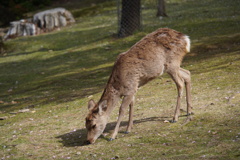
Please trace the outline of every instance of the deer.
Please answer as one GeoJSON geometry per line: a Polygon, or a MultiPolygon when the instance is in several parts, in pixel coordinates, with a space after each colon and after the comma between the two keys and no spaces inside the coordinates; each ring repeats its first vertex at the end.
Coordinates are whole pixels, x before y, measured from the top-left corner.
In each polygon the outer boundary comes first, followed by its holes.
{"type": "Polygon", "coordinates": [[[135,100],[135,95],[138,89],[150,81],[161,75],[165,72],[168,73],[175,83],[177,88],[177,102],[174,115],[172,121],[174,123],[178,121],[181,106],[179,105],[183,94],[184,86],[186,90],[187,114],[188,118],[192,113],[191,96],[191,78],[190,71],[181,68],[180,66],[184,57],[190,50],[190,40],[188,36],[172,29],[166,28],[160,28],[144,37],[134,45],[127,51],[118,55],[116,62],[115,62],[109,79],[100,99],[97,103],[91,99],[88,103],[88,108],[89,112],[86,118],[85,124],[87,131],[87,137],[86,144],[93,144],[102,133],[105,130],[109,117],[119,100],[123,100],[120,106],[118,119],[114,130],[109,141],[111,141],[115,139],[118,133],[121,122],[128,107],[129,107],[129,118],[126,133],[130,133],[133,126],[133,108],[135,100]]]}

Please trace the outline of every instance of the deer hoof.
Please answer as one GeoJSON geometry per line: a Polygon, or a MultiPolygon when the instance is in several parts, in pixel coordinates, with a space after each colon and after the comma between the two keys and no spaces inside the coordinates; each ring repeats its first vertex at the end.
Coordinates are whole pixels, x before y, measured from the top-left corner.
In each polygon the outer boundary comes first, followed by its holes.
{"type": "Polygon", "coordinates": [[[194,115],[194,112],[191,112],[187,114],[187,116],[194,115]]]}
{"type": "Polygon", "coordinates": [[[178,121],[174,120],[171,120],[170,123],[176,123],[178,121]]]}
{"type": "Polygon", "coordinates": [[[109,138],[108,141],[113,141],[114,139],[113,138],[109,138]]]}

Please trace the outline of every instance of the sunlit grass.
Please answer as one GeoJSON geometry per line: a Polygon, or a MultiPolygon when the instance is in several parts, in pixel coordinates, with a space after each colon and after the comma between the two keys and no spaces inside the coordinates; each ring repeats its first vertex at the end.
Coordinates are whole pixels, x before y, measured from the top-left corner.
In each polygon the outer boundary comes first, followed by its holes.
{"type": "MultiPolygon", "coordinates": [[[[110,2],[102,3],[101,7],[88,7],[84,12],[85,16],[77,17],[77,23],[57,31],[37,36],[17,38],[6,42],[7,53],[0,56],[0,117],[8,117],[0,122],[0,158],[13,159],[160,159],[238,159],[240,154],[239,146],[240,102],[240,65],[239,2],[234,0],[226,1],[209,0],[205,1],[183,0],[168,0],[167,5],[167,12],[170,17],[161,19],[155,17],[155,9],[145,5],[143,12],[143,28],[134,35],[123,39],[118,39],[113,36],[117,30],[115,3],[110,2]],[[105,133],[106,137],[99,138],[95,145],[83,146],[86,136],[86,131],[84,125],[84,119],[87,113],[87,103],[89,99],[98,100],[108,79],[114,62],[118,54],[127,50],[145,35],[161,27],[169,27],[180,31],[190,36],[192,43],[191,53],[186,56],[183,62],[182,67],[191,71],[192,75],[192,87],[194,115],[192,121],[185,124],[185,112],[180,118],[179,122],[174,124],[164,123],[165,120],[170,120],[174,112],[177,94],[175,85],[167,74],[142,87],[137,94],[134,115],[134,125],[133,132],[128,135],[124,134],[128,117],[126,116],[116,140],[111,142],[106,141],[115,124],[118,113],[116,108],[112,114],[105,133]],[[30,109],[24,113],[18,113],[23,109],[30,109]],[[102,8],[98,13],[91,10],[102,8]]],[[[76,15],[84,14],[82,10],[72,6],[76,15]]],[[[186,109],[185,96],[182,101],[182,108],[186,109]]]]}

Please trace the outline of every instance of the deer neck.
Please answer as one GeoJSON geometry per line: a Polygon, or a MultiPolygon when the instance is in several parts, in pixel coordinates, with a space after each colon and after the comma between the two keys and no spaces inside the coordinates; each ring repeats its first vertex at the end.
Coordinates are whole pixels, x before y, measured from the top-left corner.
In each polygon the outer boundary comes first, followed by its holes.
{"type": "Polygon", "coordinates": [[[119,93],[112,85],[107,85],[107,86],[104,91],[101,97],[100,102],[104,100],[107,100],[107,107],[106,112],[105,110],[107,116],[110,116],[111,113],[115,107],[117,102],[118,102],[119,98],[120,98],[119,93]]]}

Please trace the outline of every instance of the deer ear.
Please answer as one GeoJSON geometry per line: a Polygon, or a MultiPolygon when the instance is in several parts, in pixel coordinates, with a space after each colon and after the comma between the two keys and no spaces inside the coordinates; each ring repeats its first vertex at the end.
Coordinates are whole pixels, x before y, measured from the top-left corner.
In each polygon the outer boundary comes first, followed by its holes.
{"type": "Polygon", "coordinates": [[[90,99],[92,100],[89,100],[88,105],[88,109],[91,110],[95,107],[96,103],[95,104],[94,100],[90,99]]]}
{"type": "Polygon", "coordinates": [[[104,110],[105,111],[107,108],[107,100],[103,100],[103,101],[99,103],[99,114],[102,114],[104,110]]]}

